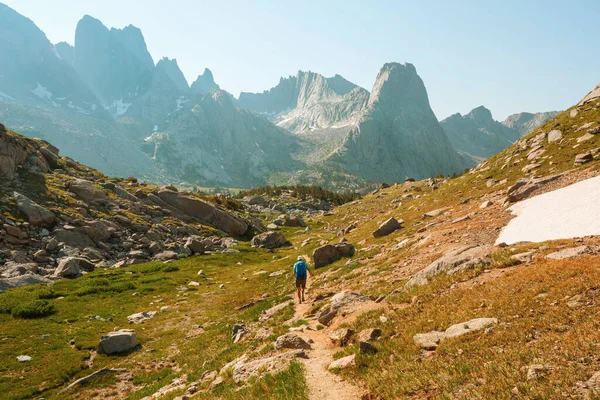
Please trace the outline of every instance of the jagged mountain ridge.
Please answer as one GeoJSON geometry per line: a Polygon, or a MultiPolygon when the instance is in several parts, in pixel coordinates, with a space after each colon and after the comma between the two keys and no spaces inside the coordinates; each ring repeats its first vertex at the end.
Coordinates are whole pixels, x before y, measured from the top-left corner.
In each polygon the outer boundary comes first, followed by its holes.
{"type": "Polygon", "coordinates": [[[502,123],[502,124],[519,132],[522,137],[542,125],[548,120],[560,113],[557,111],[546,112],[530,113],[526,112],[509,115],[502,123]]]}

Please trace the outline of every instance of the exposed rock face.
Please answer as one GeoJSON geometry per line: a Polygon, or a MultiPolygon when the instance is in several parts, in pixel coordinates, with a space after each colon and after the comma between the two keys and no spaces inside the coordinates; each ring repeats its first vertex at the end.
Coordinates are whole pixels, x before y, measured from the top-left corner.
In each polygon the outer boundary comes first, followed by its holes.
{"type": "Polygon", "coordinates": [[[470,247],[463,247],[450,252],[432,263],[424,269],[415,274],[406,284],[406,288],[416,285],[423,285],[427,284],[429,278],[442,273],[452,274],[466,270],[481,265],[489,264],[490,260],[487,257],[491,250],[490,246],[472,246],[470,247]]]}
{"type": "Polygon", "coordinates": [[[158,196],[161,200],[187,215],[198,219],[231,235],[237,236],[241,236],[248,230],[248,226],[246,222],[233,214],[218,208],[196,198],[180,194],[176,192],[166,189],[159,190],[158,196]]]}
{"type": "Polygon", "coordinates": [[[478,160],[487,158],[503,150],[511,145],[522,136],[519,132],[502,124],[494,120],[490,111],[481,105],[464,116],[457,113],[441,121],[440,123],[452,145],[455,149],[468,154],[478,160]]]}
{"type": "Polygon", "coordinates": [[[329,244],[318,248],[314,250],[313,257],[316,269],[332,263],[344,257],[349,257],[353,256],[355,250],[353,245],[346,242],[334,244],[329,244]]]}
{"type": "Polygon", "coordinates": [[[360,120],[357,127],[353,128],[332,160],[346,170],[371,181],[397,181],[409,176],[416,178],[424,178],[441,174],[447,175],[459,172],[472,163],[459,156],[452,146],[430,107],[425,87],[412,64],[387,63],[380,71],[370,96],[367,108],[360,120]]]}
{"type": "Polygon", "coordinates": [[[131,330],[121,330],[108,333],[107,335],[102,337],[97,350],[99,354],[109,354],[120,353],[132,350],[137,346],[137,340],[135,332],[131,330]]]}
{"type": "Polygon", "coordinates": [[[201,94],[205,94],[211,91],[220,89],[219,85],[215,83],[213,75],[211,71],[207,67],[201,76],[200,74],[197,79],[191,84],[190,90],[195,93],[201,94]]]}
{"type": "Polygon", "coordinates": [[[578,106],[581,106],[600,98],[600,82],[596,87],[583,98],[578,104],[578,106]]]}
{"type": "Polygon", "coordinates": [[[278,248],[283,246],[290,245],[290,242],[286,239],[282,233],[278,232],[266,232],[261,234],[257,235],[252,238],[251,243],[252,247],[271,249],[278,248]]]}
{"type": "Polygon", "coordinates": [[[521,137],[531,132],[538,127],[542,125],[547,121],[560,113],[557,111],[550,111],[548,112],[531,113],[525,112],[508,116],[502,123],[504,125],[518,132],[521,137]]]}

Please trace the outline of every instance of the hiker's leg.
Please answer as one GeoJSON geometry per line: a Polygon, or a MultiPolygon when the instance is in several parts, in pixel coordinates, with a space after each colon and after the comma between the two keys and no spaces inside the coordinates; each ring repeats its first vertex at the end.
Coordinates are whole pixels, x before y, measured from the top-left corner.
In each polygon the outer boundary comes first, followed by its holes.
{"type": "Polygon", "coordinates": [[[297,292],[298,300],[301,301],[301,289],[302,291],[301,286],[298,286],[297,288],[297,292]]]}

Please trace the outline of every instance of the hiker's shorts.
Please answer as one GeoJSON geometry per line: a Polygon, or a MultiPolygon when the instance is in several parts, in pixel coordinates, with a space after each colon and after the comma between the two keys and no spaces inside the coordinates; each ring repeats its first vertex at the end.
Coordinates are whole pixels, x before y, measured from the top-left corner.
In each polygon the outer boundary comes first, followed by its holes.
{"type": "Polygon", "coordinates": [[[296,288],[300,288],[304,289],[306,288],[306,284],[307,280],[306,278],[297,278],[296,281],[296,288]]]}

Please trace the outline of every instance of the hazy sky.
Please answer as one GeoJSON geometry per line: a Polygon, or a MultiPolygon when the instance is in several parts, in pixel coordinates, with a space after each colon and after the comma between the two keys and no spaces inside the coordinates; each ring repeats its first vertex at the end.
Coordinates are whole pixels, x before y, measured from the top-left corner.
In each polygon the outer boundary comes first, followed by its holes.
{"type": "Polygon", "coordinates": [[[280,76],[294,75],[298,69],[311,70],[329,76],[337,73],[370,91],[380,67],[387,61],[412,62],[426,85],[433,110],[440,119],[456,112],[465,113],[476,106],[485,105],[499,121],[514,112],[565,109],[579,100],[600,81],[600,0],[562,1],[551,0],[401,1],[306,0],[302,1],[272,0],[218,0],[210,1],[186,0],[4,0],[6,4],[33,20],[53,42],[66,41],[73,44],[76,24],[85,13],[98,18],[108,27],[122,28],[130,23],[142,29],[149,50],[155,61],[164,56],[175,58],[190,83],[207,67],[212,70],[218,84],[237,96],[240,91],[261,91],[276,85],[280,76]]]}

